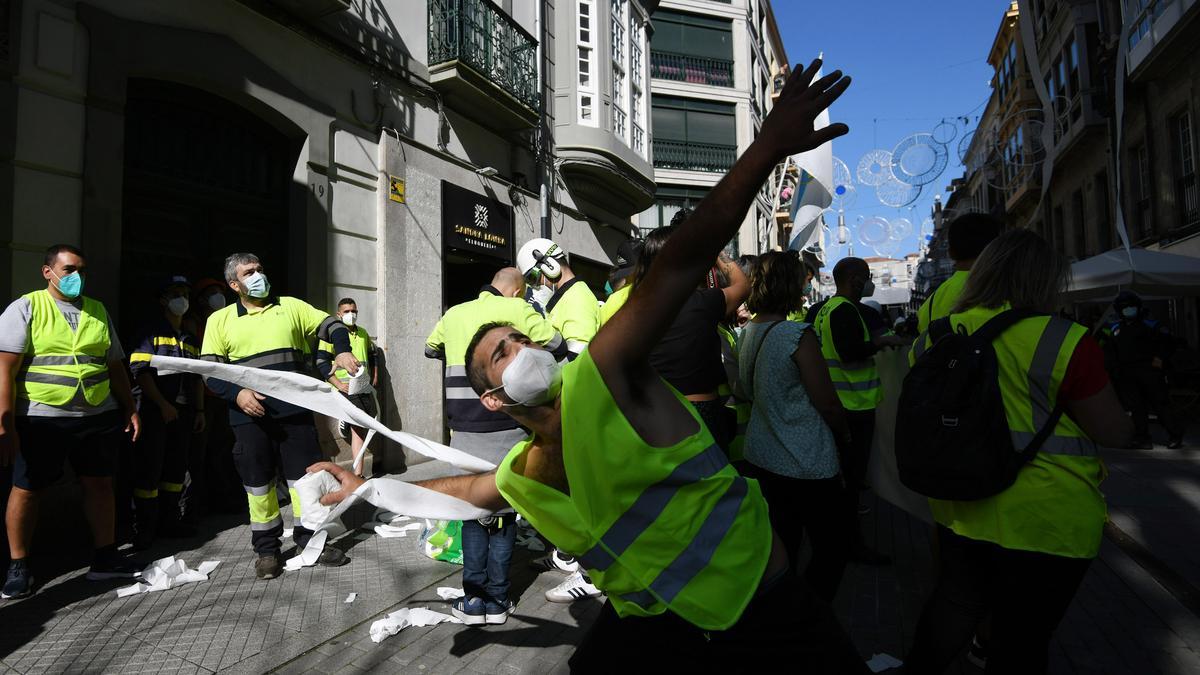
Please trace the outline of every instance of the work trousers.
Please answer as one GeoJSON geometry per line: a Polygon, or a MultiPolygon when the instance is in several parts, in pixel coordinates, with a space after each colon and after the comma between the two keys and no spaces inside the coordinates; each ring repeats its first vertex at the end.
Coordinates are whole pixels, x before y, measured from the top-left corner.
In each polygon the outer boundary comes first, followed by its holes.
{"type": "Polygon", "coordinates": [[[852,498],[857,499],[857,492],[866,489],[866,475],[869,464],[869,457],[873,442],[875,427],[875,409],[860,411],[845,411],[851,438],[849,445],[838,444],[839,456],[843,476],[851,492],[852,498]]]}
{"type": "Polygon", "coordinates": [[[1070,604],[1091,560],[1003,548],[997,544],[963,537],[940,525],[936,529],[939,545],[939,576],[918,622],[912,648],[905,660],[907,675],[942,674],[971,641],[981,619],[991,614],[986,674],[1006,673],[1033,675],[1046,672],[1048,646],[1054,631],[1070,604]]]}
{"type": "Polygon", "coordinates": [[[835,597],[849,557],[857,521],[846,497],[847,489],[840,475],[825,479],[799,479],[776,474],[746,462],[740,462],[737,467],[744,476],[757,479],[768,504],[771,526],[780,537],[790,560],[798,564],[800,549],[807,534],[813,554],[803,572],[804,581],[823,601],[831,603],[835,597]]]}
{"type": "Polygon", "coordinates": [[[725,631],[704,631],[670,612],[651,617],[619,617],[609,599],[569,662],[572,673],[688,672],[757,673],[773,669],[801,673],[840,674],[870,673],[829,606],[793,574],[783,574],[752,600],[734,625],[725,631]]]}
{"type": "Polygon", "coordinates": [[[196,411],[189,405],[175,404],[178,416],[174,421],[165,422],[157,405],[143,400],[139,414],[142,426],[139,438],[134,445],[134,489],[135,521],[141,537],[151,537],[159,525],[170,526],[180,519],[180,499],[189,466],[189,453],[196,411]]]}
{"type": "Polygon", "coordinates": [[[233,450],[234,461],[245,488],[249,504],[252,546],[258,555],[279,554],[283,527],[275,485],[277,477],[281,472],[288,485],[295,520],[293,538],[297,546],[302,548],[313,533],[300,525],[301,505],[294,488],[295,482],[305,475],[308,466],[321,460],[315,425],[311,413],[303,413],[282,418],[254,418],[250,423],[233,426],[233,432],[236,440],[233,450]]]}
{"type": "Polygon", "coordinates": [[[483,598],[486,602],[503,605],[508,599],[510,566],[517,530],[515,514],[498,515],[499,524],[485,525],[476,520],[464,520],[462,525],[463,587],[466,596],[483,598]]]}
{"type": "Polygon", "coordinates": [[[1140,439],[1150,439],[1149,424],[1149,414],[1152,410],[1167,431],[1171,439],[1182,438],[1184,431],[1184,424],[1174,410],[1169,398],[1169,391],[1163,370],[1149,367],[1121,367],[1115,376],[1115,383],[1119,397],[1131,413],[1135,427],[1136,437],[1140,439]]]}

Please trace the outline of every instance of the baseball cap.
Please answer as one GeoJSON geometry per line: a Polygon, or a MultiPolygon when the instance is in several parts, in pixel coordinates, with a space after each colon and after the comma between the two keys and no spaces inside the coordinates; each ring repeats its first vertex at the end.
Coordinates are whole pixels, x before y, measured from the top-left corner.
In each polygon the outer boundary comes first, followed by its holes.
{"type": "Polygon", "coordinates": [[[624,279],[632,272],[640,255],[643,242],[640,240],[628,239],[623,241],[618,245],[616,253],[616,268],[613,273],[613,277],[614,281],[624,279]]]}
{"type": "Polygon", "coordinates": [[[164,278],[159,288],[160,292],[164,292],[171,288],[181,286],[190,289],[191,285],[186,276],[180,275],[171,275],[164,278]]]}

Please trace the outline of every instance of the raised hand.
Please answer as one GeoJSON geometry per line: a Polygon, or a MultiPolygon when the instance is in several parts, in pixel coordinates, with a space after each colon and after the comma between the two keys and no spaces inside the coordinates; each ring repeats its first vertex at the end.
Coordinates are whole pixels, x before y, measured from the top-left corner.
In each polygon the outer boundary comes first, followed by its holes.
{"type": "Polygon", "coordinates": [[[820,129],[813,128],[816,118],[835,101],[848,87],[851,80],[838,70],[815,81],[812,80],[823,62],[817,58],[803,71],[794,71],[789,78],[779,98],[763,123],[757,142],[764,143],[778,154],[779,158],[813,149],[849,131],[848,125],[840,123],[834,123],[820,129]]]}

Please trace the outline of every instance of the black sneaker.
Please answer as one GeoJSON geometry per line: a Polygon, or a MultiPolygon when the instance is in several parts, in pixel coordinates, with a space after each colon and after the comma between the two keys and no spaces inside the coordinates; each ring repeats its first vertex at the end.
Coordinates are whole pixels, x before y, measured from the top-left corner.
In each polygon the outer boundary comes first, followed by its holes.
{"type": "Polygon", "coordinates": [[[341,550],[330,546],[326,546],[320,555],[317,560],[317,564],[330,567],[338,567],[350,562],[350,558],[341,550]]]}
{"type": "Polygon", "coordinates": [[[501,625],[505,623],[509,615],[515,611],[515,605],[512,600],[505,600],[504,602],[496,603],[489,601],[485,601],[485,622],[489,625],[501,625]]]}
{"type": "Polygon", "coordinates": [[[281,575],[283,571],[283,567],[277,554],[264,554],[259,557],[255,563],[255,574],[258,579],[267,580],[275,578],[281,575]]]}
{"type": "Polygon", "coordinates": [[[86,579],[90,581],[100,581],[116,579],[127,579],[139,577],[145,565],[126,558],[116,553],[109,554],[98,554],[86,575],[86,579]]]}
{"type": "Polygon", "coordinates": [[[477,597],[464,597],[456,600],[451,608],[451,614],[464,624],[470,626],[483,625],[487,622],[486,615],[485,601],[481,598],[477,597]]]}
{"type": "Polygon", "coordinates": [[[15,560],[10,563],[7,573],[6,581],[0,594],[0,598],[7,599],[16,599],[30,596],[33,591],[33,578],[30,570],[25,560],[15,560]]]}
{"type": "Polygon", "coordinates": [[[1169,449],[1181,449],[1184,445],[1184,441],[1182,437],[1178,437],[1170,439],[1166,447],[1169,449]]]}
{"type": "Polygon", "coordinates": [[[986,669],[987,659],[988,655],[986,647],[980,643],[978,636],[974,636],[970,649],[968,650],[967,657],[970,662],[981,669],[986,669]]]}

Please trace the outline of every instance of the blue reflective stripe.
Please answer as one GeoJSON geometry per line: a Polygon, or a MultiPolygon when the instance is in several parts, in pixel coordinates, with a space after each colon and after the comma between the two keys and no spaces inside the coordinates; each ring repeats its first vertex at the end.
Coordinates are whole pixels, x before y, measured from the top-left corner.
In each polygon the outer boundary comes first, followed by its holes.
{"type": "MultiPolygon", "coordinates": [[[[1046,454],[1085,457],[1097,457],[1099,454],[1097,445],[1088,438],[1054,435],[1050,435],[1038,450],[1039,454],[1046,454]]],[[[1019,452],[1027,447],[1035,436],[1037,432],[1010,431],[1014,449],[1019,452]]]]}
{"type": "Polygon", "coordinates": [[[748,484],[745,478],[737,475],[726,492],[710,512],[698,532],[686,548],[659,574],[646,591],[641,591],[623,596],[645,608],[654,603],[644,604],[648,594],[666,604],[671,603],[687,584],[706,567],[735,521],[748,492],[748,484]]]}
{"type": "Polygon", "coordinates": [[[881,387],[881,381],[877,378],[875,379],[858,382],[848,382],[838,381],[833,383],[835,390],[852,391],[865,391],[875,389],[881,387]]]}
{"type": "Polygon", "coordinates": [[[645,489],[637,499],[608,529],[596,545],[579,557],[586,568],[601,572],[605,570],[647,529],[651,526],[680,488],[712,476],[728,466],[728,459],[718,446],[714,444],[681,464],[667,477],[645,489]]]}

